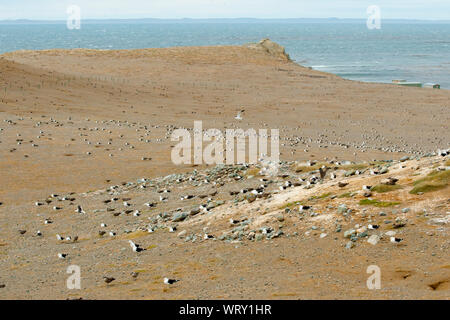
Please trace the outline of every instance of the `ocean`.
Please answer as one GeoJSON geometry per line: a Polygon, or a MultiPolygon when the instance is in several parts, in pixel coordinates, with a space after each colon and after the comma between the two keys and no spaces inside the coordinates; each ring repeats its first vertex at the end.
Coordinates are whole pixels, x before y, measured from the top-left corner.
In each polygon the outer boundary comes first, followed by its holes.
{"type": "Polygon", "coordinates": [[[394,79],[403,79],[416,82],[440,84],[442,88],[450,89],[450,24],[440,23],[383,23],[380,30],[369,30],[364,22],[334,23],[286,23],[280,22],[228,23],[224,22],[212,23],[168,23],[123,22],[119,23],[105,22],[82,22],[81,30],[68,30],[64,21],[59,23],[0,23],[0,53],[24,49],[31,50],[58,48],[125,49],[182,46],[235,45],[258,41],[266,37],[283,45],[292,59],[302,65],[341,76],[347,79],[374,82],[390,82],[394,79]]]}

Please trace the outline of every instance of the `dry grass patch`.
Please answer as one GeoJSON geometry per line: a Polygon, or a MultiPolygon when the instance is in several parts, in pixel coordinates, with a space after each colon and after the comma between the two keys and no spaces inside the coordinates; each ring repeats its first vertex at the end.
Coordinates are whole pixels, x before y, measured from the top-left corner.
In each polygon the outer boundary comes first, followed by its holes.
{"type": "Polygon", "coordinates": [[[148,235],[149,233],[145,231],[140,231],[140,230],[118,237],[118,238],[122,239],[131,240],[141,238],[148,235]]]}
{"type": "Polygon", "coordinates": [[[310,172],[318,170],[323,166],[327,166],[329,164],[322,162],[324,163],[318,163],[312,166],[305,165],[301,165],[297,164],[293,165],[293,170],[297,172],[310,172]]]}
{"type": "Polygon", "coordinates": [[[253,176],[255,177],[260,176],[260,169],[256,168],[251,168],[247,170],[245,174],[246,177],[253,176]]]}

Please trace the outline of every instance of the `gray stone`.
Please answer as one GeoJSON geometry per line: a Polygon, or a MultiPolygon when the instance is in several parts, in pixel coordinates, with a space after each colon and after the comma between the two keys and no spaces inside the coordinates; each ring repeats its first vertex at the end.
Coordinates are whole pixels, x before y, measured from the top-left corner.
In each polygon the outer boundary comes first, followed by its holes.
{"type": "Polygon", "coordinates": [[[182,221],[186,219],[188,215],[188,214],[184,212],[182,213],[178,213],[173,216],[172,221],[174,222],[178,222],[182,221]]]}
{"type": "Polygon", "coordinates": [[[404,162],[410,159],[410,157],[409,156],[405,156],[401,158],[400,161],[400,162],[404,162]]]}
{"type": "Polygon", "coordinates": [[[368,238],[367,242],[373,245],[375,245],[379,242],[380,238],[378,235],[372,235],[368,238]]]}
{"type": "Polygon", "coordinates": [[[347,212],[348,209],[346,205],[344,204],[340,204],[342,205],[339,205],[338,209],[338,213],[342,214],[346,212],[347,212]]]}
{"type": "Polygon", "coordinates": [[[356,230],[352,229],[345,231],[344,234],[344,238],[349,238],[356,233],[356,230]]]}

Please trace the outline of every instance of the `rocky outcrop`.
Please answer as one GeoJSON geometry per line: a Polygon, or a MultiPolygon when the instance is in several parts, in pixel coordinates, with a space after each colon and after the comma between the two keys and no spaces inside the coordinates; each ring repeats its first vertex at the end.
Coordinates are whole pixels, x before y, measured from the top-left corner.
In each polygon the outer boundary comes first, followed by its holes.
{"type": "Polygon", "coordinates": [[[262,50],[273,56],[285,61],[291,61],[290,57],[289,56],[286,52],[284,47],[275,42],[274,42],[269,39],[264,39],[257,43],[250,43],[246,45],[245,46],[249,48],[260,50],[262,50]]]}

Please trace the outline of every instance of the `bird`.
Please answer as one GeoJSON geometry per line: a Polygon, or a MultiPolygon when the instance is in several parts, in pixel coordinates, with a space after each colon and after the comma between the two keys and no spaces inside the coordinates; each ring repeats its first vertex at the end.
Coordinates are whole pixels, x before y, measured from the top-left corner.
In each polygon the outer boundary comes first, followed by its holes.
{"type": "Polygon", "coordinates": [[[57,240],[62,241],[64,239],[61,235],[57,234],[56,236],[57,240]]]}
{"type": "Polygon", "coordinates": [[[164,284],[172,285],[173,284],[180,281],[181,280],[170,279],[165,277],[164,280],[164,284]]]}
{"type": "Polygon", "coordinates": [[[103,276],[104,282],[108,284],[114,281],[115,280],[116,280],[115,278],[111,277],[103,276]]]}
{"type": "Polygon", "coordinates": [[[76,210],[75,211],[80,214],[85,214],[85,212],[80,205],[78,205],[76,210]]]}
{"type": "Polygon", "coordinates": [[[372,188],[372,186],[365,185],[361,188],[366,191],[370,191],[372,188]]]}
{"type": "Polygon", "coordinates": [[[106,227],[108,226],[104,223],[100,223],[102,224],[100,226],[104,228],[105,227],[106,227]]]}
{"type": "Polygon", "coordinates": [[[301,205],[300,204],[299,209],[302,213],[303,211],[311,209],[311,206],[307,206],[301,205]]]}
{"type": "Polygon", "coordinates": [[[139,273],[135,272],[131,272],[130,275],[135,279],[138,277],[139,273]]]}
{"type": "Polygon", "coordinates": [[[205,240],[212,239],[214,239],[214,236],[206,234],[205,233],[204,238],[205,240]]]}
{"type": "Polygon", "coordinates": [[[148,207],[154,207],[157,205],[155,203],[149,202],[144,204],[148,207]]]}
{"type": "Polygon", "coordinates": [[[149,232],[147,233],[153,233],[154,232],[154,228],[152,227],[148,227],[147,231],[149,232]]]}
{"type": "Polygon", "coordinates": [[[241,222],[239,221],[241,220],[235,220],[231,218],[230,219],[229,221],[231,225],[235,225],[241,222]]]}
{"type": "Polygon", "coordinates": [[[58,253],[58,257],[61,259],[65,259],[68,255],[64,253],[58,253]]]}
{"type": "Polygon", "coordinates": [[[437,152],[439,156],[444,157],[450,154],[450,149],[444,150],[440,150],[439,148],[438,152],[437,152]]]}
{"type": "Polygon", "coordinates": [[[273,230],[273,229],[269,227],[270,228],[262,228],[262,234],[270,234],[273,230]]]}
{"type": "Polygon", "coordinates": [[[37,236],[42,236],[42,233],[39,229],[36,233],[37,236]]]}
{"type": "Polygon", "coordinates": [[[104,231],[99,231],[99,236],[102,236],[106,234],[106,232],[104,231]]]}
{"type": "Polygon", "coordinates": [[[394,237],[390,237],[390,242],[393,243],[401,243],[399,242],[403,241],[403,239],[394,237]]]}
{"type": "Polygon", "coordinates": [[[136,244],[131,240],[129,240],[129,243],[131,247],[134,252],[141,252],[145,250],[146,249],[141,248],[138,244],[136,244]]]}
{"type": "Polygon", "coordinates": [[[243,120],[242,115],[243,112],[245,112],[245,110],[242,110],[238,112],[235,118],[235,119],[240,121],[243,120]]]}
{"type": "Polygon", "coordinates": [[[328,167],[323,166],[320,168],[319,169],[321,180],[323,180],[325,178],[326,174],[329,169],[328,167]]]}
{"type": "Polygon", "coordinates": [[[380,228],[379,227],[379,225],[373,225],[369,224],[368,227],[368,229],[373,230],[380,228]]]}
{"type": "Polygon", "coordinates": [[[173,233],[174,232],[178,229],[174,226],[170,226],[169,228],[169,232],[173,233]]]}
{"type": "Polygon", "coordinates": [[[19,233],[22,235],[26,233],[26,230],[19,230],[19,233]]]}
{"type": "Polygon", "coordinates": [[[116,236],[116,233],[112,231],[108,233],[110,234],[109,235],[112,237],[116,236]]]}
{"type": "Polygon", "coordinates": [[[133,214],[133,216],[137,217],[140,216],[140,211],[139,210],[135,210],[133,214]]]}

